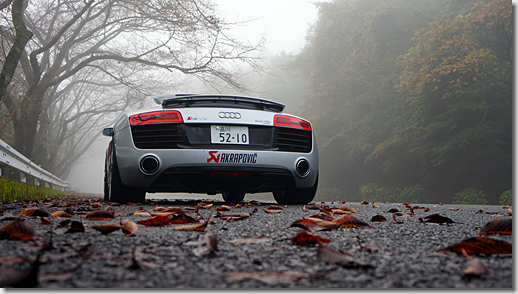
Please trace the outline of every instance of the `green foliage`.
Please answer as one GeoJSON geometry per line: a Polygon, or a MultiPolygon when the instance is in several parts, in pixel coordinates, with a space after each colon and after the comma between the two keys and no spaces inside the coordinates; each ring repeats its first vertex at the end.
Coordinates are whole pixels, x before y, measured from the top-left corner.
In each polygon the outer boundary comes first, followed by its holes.
{"type": "Polygon", "coordinates": [[[345,193],[343,190],[336,188],[323,188],[318,190],[315,199],[315,201],[347,201],[345,193]]]}
{"type": "Polygon", "coordinates": [[[380,187],[375,183],[369,183],[360,187],[360,195],[361,199],[371,202],[397,202],[398,197],[400,193],[401,189],[393,187],[380,187]]]}
{"type": "Polygon", "coordinates": [[[500,197],[499,196],[500,204],[503,205],[512,206],[513,198],[512,189],[507,191],[506,191],[502,193],[500,197]]]}
{"type": "Polygon", "coordinates": [[[399,195],[398,194],[397,202],[404,203],[406,202],[411,203],[429,203],[429,202],[426,189],[422,188],[420,184],[416,184],[416,185],[402,189],[399,195]]]}
{"type": "Polygon", "coordinates": [[[486,193],[483,191],[473,187],[463,190],[462,192],[456,193],[454,197],[453,196],[452,204],[459,204],[474,205],[478,204],[483,205],[488,204],[488,201],[485,199],[486,193]]]}
{"type": "Polygon", "coordinates": [[[512,188],[512,4],[504,0],[483,1],[473,0],[416,1],[402,0],[337,0],[319,3],[319,19],[311,30],[307,45],[295,61],[306,79],[309,92],[301,109],[301,115],[312,121],[320,150],[321,187],[337,187],[348,193],[348,198],[362,197],[362,200],[416,202],[426,202],[426,195],[438,195],[433,201],[448,203],[454,193],[470,186],[476,186],[488,192],[490,202],[496,203],[498,193],[512,188]],[[388,186],[406,188],[397,192],[388,186]],[[360,187],[360,183],[372,183],[360,187]]]}
{"type": "Polygon", "coordinates": [[[68,194],[61,191],[50,189],[49,188],[30,185],[23,183],[6,179],[7,178],[0,178],[0,198],[1,202],[12,202],[16,200],[31,199],[39,199],[52,198],[62,196],[68,194]]]}

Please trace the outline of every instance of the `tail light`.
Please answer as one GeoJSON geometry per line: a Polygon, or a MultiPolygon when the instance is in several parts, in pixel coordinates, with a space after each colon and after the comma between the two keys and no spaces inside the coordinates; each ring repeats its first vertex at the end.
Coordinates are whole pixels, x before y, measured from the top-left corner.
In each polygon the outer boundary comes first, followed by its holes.
{"type": "Polygon", "coordinates": [[[181,115],[178,111],[157,111],[155,112],[151,112],[130,116],[129,120],[131,125],[149,124],[156,123],[180,123],[184,121],[181,115]]]}
{"type": "Polygon", "coordinates": [[[276,115],[274,119],[274,126],[279,126],[288,127],[306,130],[310,131],[312,130],[311,125],[309,122],[301,119],[289,116],[283,115],[276,115]]]}

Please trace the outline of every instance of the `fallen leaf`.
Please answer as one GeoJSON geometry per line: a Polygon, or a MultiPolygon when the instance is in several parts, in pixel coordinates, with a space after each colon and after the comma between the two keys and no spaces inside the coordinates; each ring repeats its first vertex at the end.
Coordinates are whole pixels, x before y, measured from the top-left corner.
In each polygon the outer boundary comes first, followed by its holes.
{"type": "Polygon", "coordinates": [[[26,241],[32,241],[36,242],[33,236],[34,235],[32,227],[24,221],[19,219],[16,219],[0,228],[0,239],[10,239],[26,241]]]}
{"type": "Polygon", "coordinates": [[[512,254],[512,244],[505,241],[496,240],[488,238],[482,237],[475,237],[464,240],[452,246],[437,250],[438,251],[453,252],[458,254],[462,254],[464,250],[468,254],[483,254],[487,255],[494,254],[512,254]]]}
{"type": "Polygon", "coordinates": [[[304,231],[297,233],[297,235],[290,239],[291,242],[304,246],[306,246],[310,244],[316,244],[327,243],[331,242],[331,240],[324,238],[310,232],[310,233],[304,231]]]}
{"type": "Polygon", "coordinates": [[[270,205],[266,208],[269,210],[283,210],[285,209],[276,205],[270,205]]]}
{"type": "Polygon", "coordinates": [[[482,278],[484,279],[489,277],[490,273],[488,268],[484,265],[480,259],[476,258],[471,258],[463,249],[463,254],[468,258],[469,262],[468,266],[463,270],[462,275],[462,279],[467,280],[469,280],[473,278],[482,278]]]}
{"type": "Polygon", "coordinates": [[[276,210],[262,209],[265,213],[274,214],[280,213],[283,211],[279,210],[276,210]]]}
{"type": "Polygon", "coordinates": [[[35,261],[31,264],[30,268],[22,270],[23,269],[14,268],[3,266],[0,267],[0,288],[12,287],[19,288],[33,288],[38,286],[38,271],[41,264],[39,260],[41,256],[41,251],[37,256],[35,261]]]}
{"type": "Polygon", "coordinates": [[[57,211],[50,215],[50,217],[55,217],[70,218],[71,216],[71,215],[64,211],[57,211]]]}
{"type": "Polygon", "coordinates": [[[90,225],[90,227],[100,232],[102,233],[100,234],[106,235],[110,233],[118,230],[122,228],[123,227],[119,224],[113,223],[105,223],[107,224],[95,225],[90,225]]]}
{"type": "Polygon", "coordinates": [[[339,209],[345,211],[347,211],[351,213],[359,213],[354,209],[350,208],[346,206],[340,206],[339,209]]]}
{"type": "Polygon", "coordinates": [[[385,217],[381,215],[378,214],[378,215],[373,216],[370,221],[373,222],[382,222],[387,221],[385,217]]]}
{"type": "Polygon", "coordinates": [[[223,205],[214,209],[217,211],[230,211],[231,207],[229,206],[223,205]]]}
{"type": "Polygon", "coordinates": [[[136,216],[145,216],[147,217],[152,215],[150,213],[145,211],[138,210],[136,211],[131,215],[136,216]]]}
{"type": "Polygon", "coordinates": [[[270,239],[264,236],[260,236],[262,237],[254,238],[243,238],[230,240],[229,243],[238,244],[247,244],[260,243],[269,242],[270,240],[270,239]]]}
{"type": "Polygon", "coordinates": [[[40,220],[40,224],[48,225],[52,224],[51,223],[49,219],[45,217],[41,217],[40,220]]]}
{"type": "Polygon", "coordinates": [[[85,231],[85,229],[82,223],[78,221],[72,221],[70,224],[70,229],[65,232],[65,234],[70,233],[84,233],[85,231]]]}
{"type": "Polygon", "coordinates": [[[507,212],[511,217],[512,215],[512,209],[508,208],[507,211],[507,212]]]}
{"type": "Polygon", "coordinates": [[[418,220],[422,222],[436,223],[441,224],[448,224],[455,223],[454,221],[447,217],[442,216],[438,213],[436,212],[424,217],[424,219],[420,218],[418,220]]]}
{"type": "Polygon", "coordinates": [[[179,214],[175,214],[171,219],[171,224],[183,224],[194,223],[198,223],[198,220],[197,220],[190,216],[183,214],[177,215],[179,214]]]}
{"type": "Polygon", "coordinates": [[[121,228],[124,234],[126,234],[126,237],[132,236],[138,229],[138,228],[137,224],[132,221],[126,220],[121,222],[122,228],[121,228]]]}
{"type": "Polygon", "coordinates": [[[31,207],[33,208],[28,208],[23,210],[21,213],[27,216],[40,217],[46,217],[50,216],[50,213],[42,209],[35,207],[31,207]]]}
{"type": "Polygon", "coordinates": [[[89,213],[88,214],[84,219],[85,220],[96,220],[113,219],[114,217],[114,211],[98,210],[97,211],[93,211],[89,213]]]}
{"type": "Polygon", "coordinates": [[[137,221],[138,224],[141,224],[147,226],[163,226],[170,225],[171,223],[171,219],[167,216],[158,215],[144,220],[137,221]]]}
{"type": "Polygon", "coordinates": [[[317,252],[317,259],[324,262],[328,264],[336,264],[341,266],[345,268],[373,268],[373,266],[366,264],[347,253],[338,251],[334,249],[323,244],[319,244],[317,252]]]}
{"type": "Polygon", "coordinates": [[[202,223],[191,225],[187,225],[183,226],[175,227],[176,230],[187,231],[203,231],[207,226],[211,216],[210,214],[208,218],[204,223],[202,223]]]}
{"type": "MultiPolygon", "coordinates": [[[[310,231],[315,231],[330,230],[338,228],[340,224],[333,223],[329,221],[325,221],[320,219],[314,218],[307,218],[303,219],[300,219],[291,224],[288,228],[293,227],[297,227],[310,231]]],[[[287,229],[286,227],[282,230],[287,229]]]]}
{"type": "Polygon", "coordinates": [[[299,272],[287,271],[289,272],[273,272],[257,271],[255,272],[241,272],[233,273],[229,275],[225,278],[227,282],[231,283],[242,282],[240,281],[251,280],[256,281],[264,283],[268,285],[274,285],[283,284],[294,285],[301,279],[309,279],[312,277],[310,275],[305,273],[299,272]]]}
{"type": "Polygon", "coordinates": [[[499,220],[494,220],[487,223],[481,228],[479,233],[475,235],[490,234],[512,235],[512,219],[501,219],[499,220]]]}
{"type": "Polygon", "coordinates": [[[218,241],[216,236],[212,231],[208,231],[208,232],[198,238],[198,246],[194,249],[192,251],[194,255],[199,257],[214,254],[217,249],[218,241]]]}
{"type": "Polygon", "coordinates": [[[356,218],[349,214],[345,214],[334,220],[331,222],[340,224],[340,227],[343,228],[363,227],[367,227],[374,228],[376,227],[371,226],[367,223],[363,221],[356,218]]]}

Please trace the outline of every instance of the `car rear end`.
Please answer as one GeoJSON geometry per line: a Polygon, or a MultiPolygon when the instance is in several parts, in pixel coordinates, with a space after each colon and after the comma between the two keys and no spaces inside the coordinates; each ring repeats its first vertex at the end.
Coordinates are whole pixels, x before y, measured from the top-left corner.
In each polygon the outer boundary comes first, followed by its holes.
{"type": "Polygon", "coordinates": [[[298,117],[281,113],[285,105],[267,100],[247,97],[231,96],[198,95],[192,96],[157,97],[161,103],[162,109],[131,113],[114,127],[114,140],[119,171],[124,185],[144,188],[148,192],[182,192],[216,194],[221,192],[231,200],[238,200],[246,193],[271,192],[316,187],[318,171],[318,150],[310,123],[298,117]]]}

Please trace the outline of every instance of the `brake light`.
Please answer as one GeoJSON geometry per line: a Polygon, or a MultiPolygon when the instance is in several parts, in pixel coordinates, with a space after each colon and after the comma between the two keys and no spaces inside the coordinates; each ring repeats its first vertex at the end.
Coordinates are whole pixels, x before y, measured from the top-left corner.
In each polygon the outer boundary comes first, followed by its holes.
{"type": "Polygon", "coordinates": [[[130,116],[129,120],[131,125],[147,124],[154,123],[180,123],[184,121],[181,115],[178,111],[157,111],[155,112],[151,112],[130,116]]]}
{"type": "Polygon", "coordinates": [[[274,126],[281,126],[295,128],[311,131],[312,130],[311,125],[309,122],[301,119],[289,116],[283,115],[276,115],[274,119],[274,126]]]}

